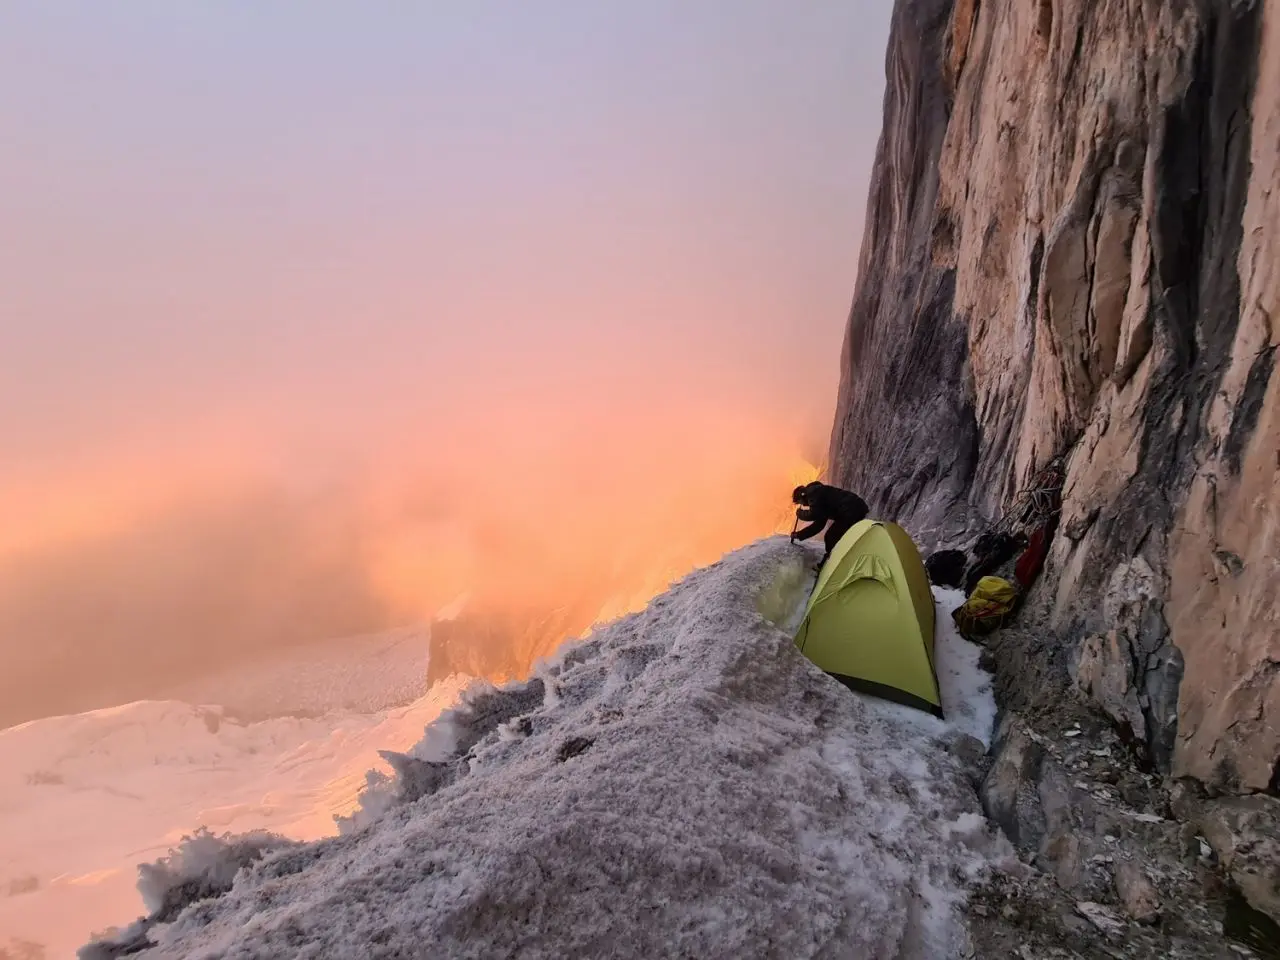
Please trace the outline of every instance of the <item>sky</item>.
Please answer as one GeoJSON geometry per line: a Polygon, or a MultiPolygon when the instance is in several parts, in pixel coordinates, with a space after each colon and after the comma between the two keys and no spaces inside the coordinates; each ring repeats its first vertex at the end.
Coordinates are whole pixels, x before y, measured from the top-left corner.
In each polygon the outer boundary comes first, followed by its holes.
{"type": "Polygon", "coordinates": [[[824,454],[883,93],[889,1],[652,0],[424,3],[121,3],[15,0],[0,5],[0,618],[1,701],[17,704],[0,722],[153,694],[162,683],[252,650],[421,619],[461,594],[544,607],[562,593],[644,592],[657,572],[683,570],[770,529],[795,477],[824,454]]]}

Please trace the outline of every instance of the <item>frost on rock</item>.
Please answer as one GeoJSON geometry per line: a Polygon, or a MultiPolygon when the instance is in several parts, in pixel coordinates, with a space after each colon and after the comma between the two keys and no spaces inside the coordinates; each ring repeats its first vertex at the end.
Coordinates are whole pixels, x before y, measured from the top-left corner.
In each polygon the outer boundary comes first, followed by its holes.
{"type": "Polygon", "coordinates": [[[962,707],[987,682],[939,610],[939,652],[945,704],[956,707],[957,724],[852,693],[801,657],[788,633],[812,585],[803,550],[771,537],[687,577],[648,606],[565,648],[528,682],[502,689],[479,683],[409,752],[391,759],[395,777],[374,777],[362,808],[338,837],[274,853],[238,873],[229,891],[190,905],[178,917],[152,928],[146,958],[391,957],[802,957],[941,958],[964,955],[960,909],[967,884],[1008,847],[988,829],[959,761],[942,746],[959,731],[989,742],[991,706],[962,707]]]}
{"type": "Polygon", "coordinates": [[[263,859],[268,853],[298,846],[295,842],[263,830],[236,836],[217,836],[202,828],[187,836],[165,857],[151,864],[144,864],[139,867],[138,889],[150,914],[130,926],[107,942],[88,945],[79,952],[80,960],[102,960],[134,953],[148,942],[148,931],[156,924],[174,920],[193,904],[220,896],[228,891],[240,870],[263,859]]]}

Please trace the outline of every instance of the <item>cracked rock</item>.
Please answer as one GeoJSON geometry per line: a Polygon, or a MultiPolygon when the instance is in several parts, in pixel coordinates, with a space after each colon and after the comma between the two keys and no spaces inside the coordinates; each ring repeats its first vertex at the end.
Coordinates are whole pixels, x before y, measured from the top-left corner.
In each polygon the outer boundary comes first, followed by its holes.
{"type": "Polygon", "coordinates": [[[1206,801],[1200,813],[1200,827],[1214,853],[1251,906],[1280,923],[1280,799],[1259,795],[1206,801]]]}
{"type": "Polygon", "coordinates": [[[1154,923],[1160,916],[1160,903],[1158,893],[1140,865],[1131,860],[1121,860],[1115,864],[1115,884],[1120,900],[1129,916],[1137,922],[1147,924],[1154,923]]]}

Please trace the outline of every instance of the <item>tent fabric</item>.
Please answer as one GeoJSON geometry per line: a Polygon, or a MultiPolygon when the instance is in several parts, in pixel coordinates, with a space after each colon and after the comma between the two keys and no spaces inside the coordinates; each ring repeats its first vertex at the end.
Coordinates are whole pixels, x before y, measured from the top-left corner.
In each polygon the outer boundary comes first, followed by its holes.
{"type": "Polygon", "coordinates": [[[942,717],[941,701],[934,663],[935,608],[927,574],[916,546],[900,526],[882,521],[864,520],[850,529],[836,546],[821,571],[795,638],[800,651],[819,667],[854,690],[907,704],[942,717]]]}

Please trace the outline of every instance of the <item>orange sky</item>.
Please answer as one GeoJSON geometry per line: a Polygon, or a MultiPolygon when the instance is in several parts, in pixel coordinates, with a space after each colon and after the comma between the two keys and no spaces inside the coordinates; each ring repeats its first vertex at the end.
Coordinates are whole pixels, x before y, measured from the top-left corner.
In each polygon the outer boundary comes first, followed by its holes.
{"type": "Polygon", "coordinates": [[[773,528],[797,473],[824,454],[844,319],[854,283],[866,180],[878,130],[889,3],[864,0],[829,9],[764,0],[606,4],[553,0],[543,4],[426,5],[373,12],[320,1],[303,22],[276,9],[14,3],[0,14],[0,127],[8,131],[0,202],[0,703],[0,722],[154,694],[168,682],[270,645],[366,631],[425,616],[463,592],[486,604],[620,606],[677,573],[773,528]]]}

